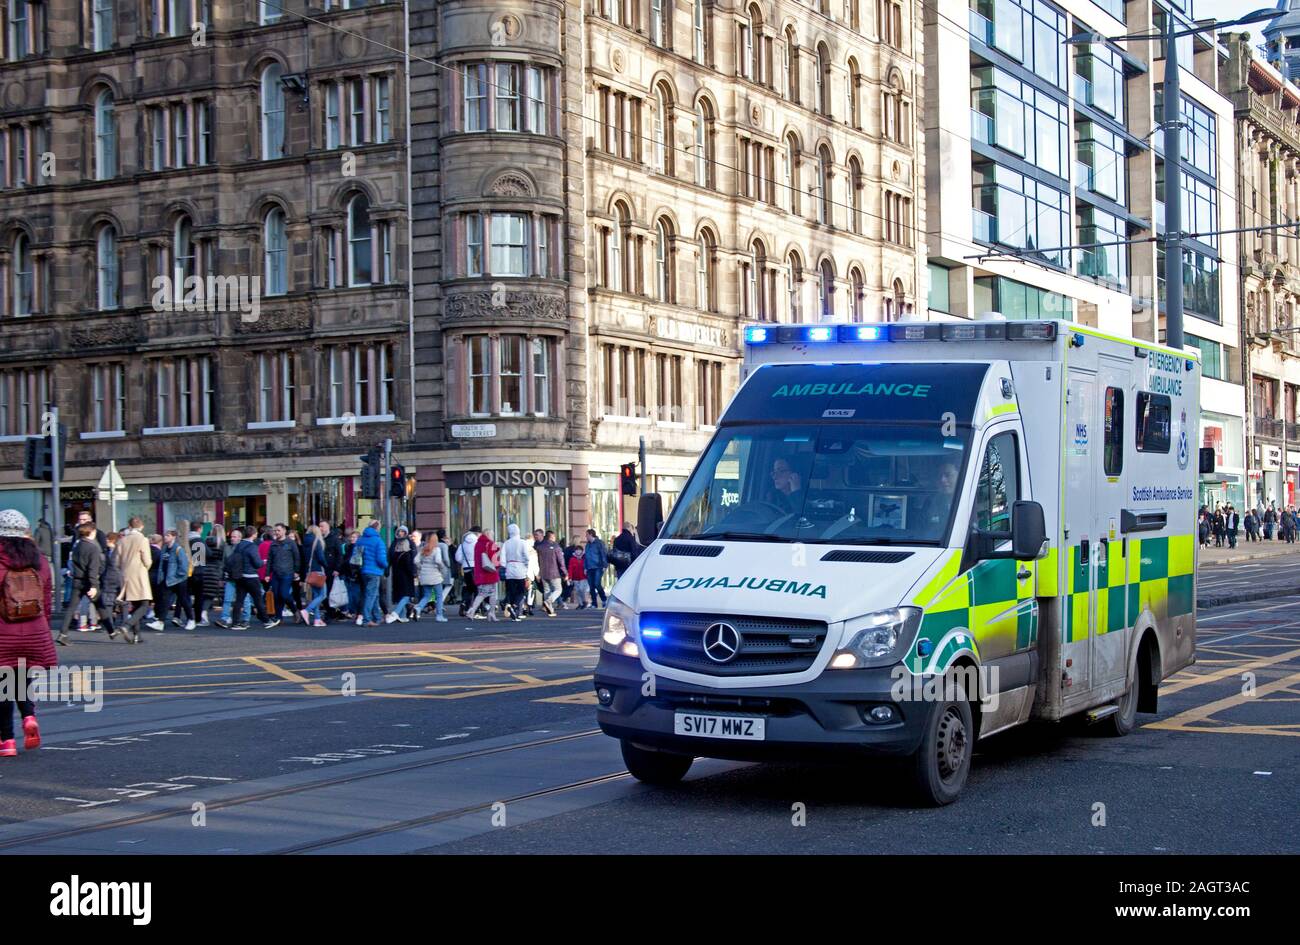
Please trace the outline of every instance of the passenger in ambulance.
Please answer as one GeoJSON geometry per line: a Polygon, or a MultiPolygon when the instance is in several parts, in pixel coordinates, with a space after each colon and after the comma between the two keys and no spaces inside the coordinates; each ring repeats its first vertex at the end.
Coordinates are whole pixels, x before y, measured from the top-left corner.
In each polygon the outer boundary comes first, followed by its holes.
{"type": "Polygon", "coordinates": [[[917,537],[930,538],[940,538],[947,523],[958,485],[960,470],[958,462],[950,457],[940,458],[933,468],[930,492],[919,497],[917,502],[909,512],[909,528],[917,537]]]}

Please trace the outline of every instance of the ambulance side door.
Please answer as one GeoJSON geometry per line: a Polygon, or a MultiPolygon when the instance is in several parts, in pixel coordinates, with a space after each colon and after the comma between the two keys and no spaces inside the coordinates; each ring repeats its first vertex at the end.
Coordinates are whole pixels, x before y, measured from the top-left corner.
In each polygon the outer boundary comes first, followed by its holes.
{"type": "Polygon", "coordinates": [[[1133,394],[1130,365],[1123,360],[1103,354],[1099,359],[1097,406],[1099,411],[1097,443],[1094,454],[1096,517],[1099,534],[1096,563],[1096,592],[1091,685],[1098,686],[1123,679],[1127,671],[1128,631],[1136,614],[1136,598],[1130,598],[1130,566],[1137,562],[1128,561],[1131,542],[1120,532],[1121,514],[1126,505],[1133,463],[1127,455],[1132,438],[1133,394]]]}
{"type": "Polygon", "coordinates": [[[1096,511],[1096,491],[1098,461],[1094,456],[1094,441],[1100,439],[1096,426],[1099,414],[1096,375],[1094,371],[1070,367],[1067,379],[1066,415],[1063,435],[1065,458],[1065,490],[1062,498],[1064,542],[1062,552],[1066,560],[1065,612],[1061,630],[1064,680],[1062,695],[1063,702],[1090,686],[1093,632],[1098,580],[1096,568],[1099,535],[1096,511]]]}

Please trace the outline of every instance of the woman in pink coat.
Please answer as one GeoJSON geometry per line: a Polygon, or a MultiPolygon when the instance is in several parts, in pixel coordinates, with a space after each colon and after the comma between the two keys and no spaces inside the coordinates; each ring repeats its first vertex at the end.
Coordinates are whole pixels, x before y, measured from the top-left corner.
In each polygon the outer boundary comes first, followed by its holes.
{"type": "MultiPolygon", "coordinates": [[[[25,516],[13,509],[0,510],[0,667],[10,668],[10,678],[16,686],[18,682],[14,673],[21,663],[28,669],[39,667],[48,669],[57,665],[57,658],[51,637],[52,577],[50,566],[30,537],[30,525],[25,516]]],[[[0,699],[0,757],[11,757],[17,755],[13,711],[17,707],[22,719],[25,751],[39,747],[41,741],[33,701],[15,698],[20,692],[3,693],[10,698],[0,699]]]]}

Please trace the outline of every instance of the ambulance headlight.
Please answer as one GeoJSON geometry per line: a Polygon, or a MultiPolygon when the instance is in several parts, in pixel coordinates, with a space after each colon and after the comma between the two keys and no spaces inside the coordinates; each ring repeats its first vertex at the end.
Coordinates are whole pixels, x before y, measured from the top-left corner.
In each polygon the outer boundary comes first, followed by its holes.
{"type": "Polygon", "coordinates": [[[636,658],[640,656],[635,634],[636,615],[634,610],[616,598],[610,597],[605,611],[601,647],[605,651],[628,657],[636,658]]]}
{"type": "Polygon", "coordinates": [[[845,634],[846,643],[835,653],[828,666],[833,669],[857,669],[892,665],[900,660],[913,644],[920,626],[922,610],[914,607],[900,607],[871,613],[848,622],[845,634]]]}

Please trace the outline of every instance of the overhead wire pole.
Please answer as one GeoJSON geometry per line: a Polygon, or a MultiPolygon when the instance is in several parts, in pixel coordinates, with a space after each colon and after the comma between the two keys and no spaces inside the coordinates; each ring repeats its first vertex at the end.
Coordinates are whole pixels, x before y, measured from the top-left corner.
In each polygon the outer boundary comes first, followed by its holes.
{"type": "Polygon", "coordinates": [[[1165,175],[1164,199],[1165,205],[1165,231],[1166,345],[1181,351],[1184,345],[1183,320],[1183,266],[1181,220],[1182,159],[1181,152],[1181,96],[1177,44],[1176,16],[1171,8],[1166,17],[1165,57],[1163,118],[1165,175]]]}

